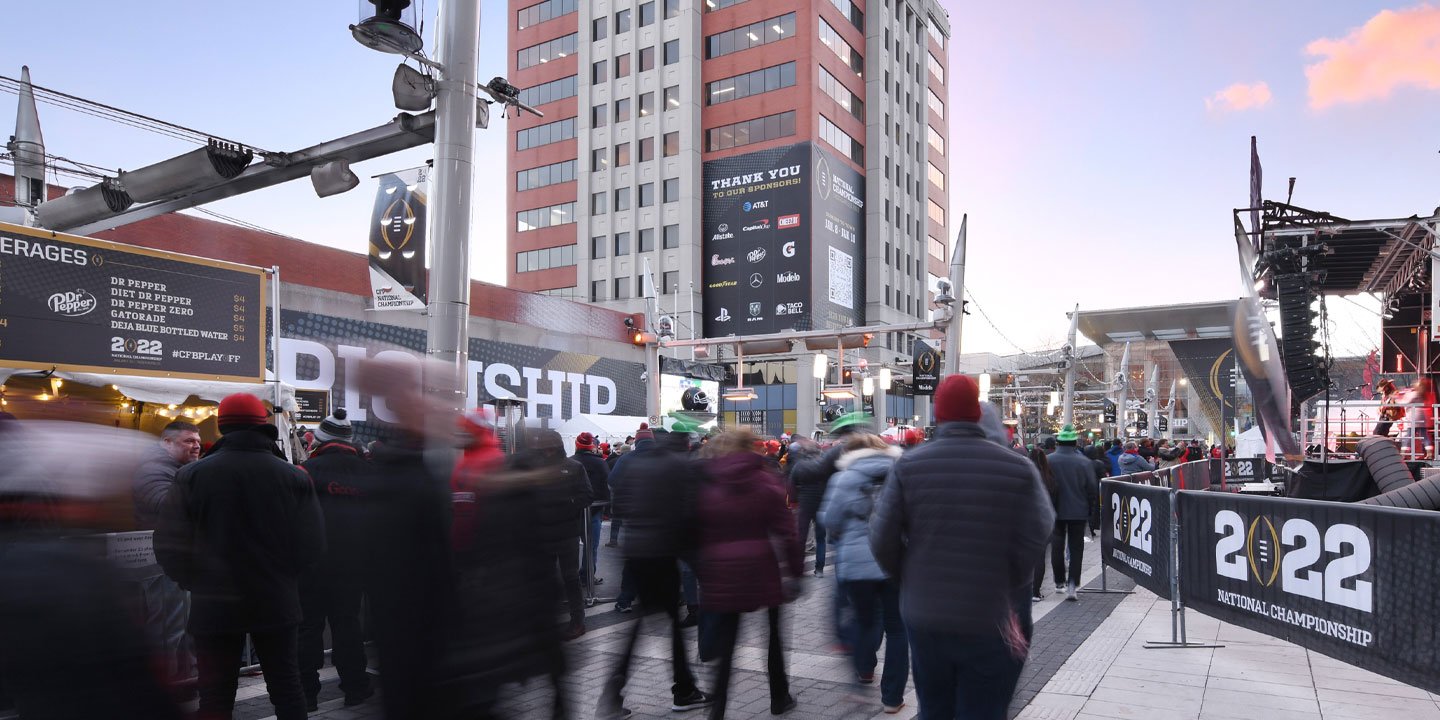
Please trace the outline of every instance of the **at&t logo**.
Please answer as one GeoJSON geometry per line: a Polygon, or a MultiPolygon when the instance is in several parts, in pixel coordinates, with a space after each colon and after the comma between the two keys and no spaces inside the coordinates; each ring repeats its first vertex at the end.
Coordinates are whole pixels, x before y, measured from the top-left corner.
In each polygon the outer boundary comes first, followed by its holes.
{"type": "Polygon", "coordinates": [[[745,212],[749,212],[753,210],[768,208],[769,200],[753,201],[748,201],[744,202],[742,207],[745,212]]]}

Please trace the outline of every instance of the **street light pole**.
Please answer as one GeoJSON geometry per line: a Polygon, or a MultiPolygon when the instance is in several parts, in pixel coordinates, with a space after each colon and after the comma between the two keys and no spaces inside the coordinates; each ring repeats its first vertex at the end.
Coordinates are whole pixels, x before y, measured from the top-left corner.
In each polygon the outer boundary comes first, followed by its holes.
{"type": "Polygon", "coordinates": [[[1077,349],[1078,323],[1078,303],[1071,315],[1071,323],[1067,337],[1067,342],[1064,349],[1066,355],[1065,360],[1067,364],[1064,382],[1062,425],[1073,425],[1075,379],[1079,358],[1077,349]]]}
{"type": "MultiPolygon", "coordinates": [[[[440,68],[436,84],[437,100],[431,222],[433,256],[429,279],[427,337],[427,358],[440,362],[426,364],[425,393],[437,407],[431,421],[435,426],[430,437],[448,439],[455,416],[464,410],[466,383],[463,376],[468,365],[469,269],[469,240],[473,183],[473,143],[477,112],[477,79],[480,14],[479,0],[440,0],[437,21],[440,35],[435,59],[440,68]]],[[[448,443],[436,439],[438,452],[449,453],[448,443]]]]}
{"type": "Polygon", "coordinates": [[[968,215],[962,215],[962,222],[957,235],[956,245],[953,251],[949,279],[953,289],[955,299],[945,336],[943,375],[948,376],[958,372],[961,349],[964,309],[964,284],[968,215]]]}

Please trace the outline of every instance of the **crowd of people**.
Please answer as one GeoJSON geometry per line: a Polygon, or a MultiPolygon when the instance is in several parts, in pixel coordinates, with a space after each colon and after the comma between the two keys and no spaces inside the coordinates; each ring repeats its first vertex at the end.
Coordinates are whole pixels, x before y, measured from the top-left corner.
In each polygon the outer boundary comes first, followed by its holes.
{"type": "MultiPolygon", "coordinates": [[[[726,717],[737,644],[744,616],[764,616],[771,714],[783,715],[805,702],[791,689],[786,662],[786,607],[805,592],[823,592],[836,649],[847,656],[856,686],[879,685],[879,708],[898,714],[912,680],[921,718],[1003,718],[1029,651],[1032,603],[1043,599],[1047,563],[1057,592],[1077,602],[1084,547],[1099,526],[1098,479],[1209,456],[1198,444],[1086,442],[1069,425],[1038,447],[1021,448],[971,378],[953,375],[936,389],[933,438],[913,431],[882,439],[867,416],[852,414],[835,423],[824,443],[802,438],[762,439],[743,427],[703,434],[644,426],[615,449],[583,433],[567,448],[554,430],[521,429],[504,453],[492,414],[474,410],[456,422],[463,452],[453,467],[438,468],[425,454],[425,437],[402,421],[380,442],[359,445],[343,408],[316,427],[298,465],[281,455],[266,406],[250,394],[227,397],[218,407],[219,440],[203,454],[199,427],[172,421],[132,478],[134,526],[152,531],[158,571],[128,580],[156,690],[129,707],[108,701],[107,717],[179,717],[175,688],[195,684],[200,719],[231,718],[247,636],[278,719],[301,719],[317,709],[327,629],[344,705],[365,704],[375,693],[365,641],[372,640],[386,718],[496,718],[504,685],[539,678],[554,686],[553,717],[588,716],[561,687],[568,666],[564,643],[587,633],[583,587],[596,583],[604,516],[623,564],[615,610],[635,615],[593,709],[599,720],[625,719],[633,659],[645,619],[661,615],[669,623],[672,711],[704,710],[714,719],[726,717]],[[702,680],[692,665],[693,654],[714,669],[702,680]],[[813,536],[814,563],[804,561],[813,536]]],[[[0,672],[23,717],[75,717],[84,697],[60,699],[0,658],[0,672]]]]}

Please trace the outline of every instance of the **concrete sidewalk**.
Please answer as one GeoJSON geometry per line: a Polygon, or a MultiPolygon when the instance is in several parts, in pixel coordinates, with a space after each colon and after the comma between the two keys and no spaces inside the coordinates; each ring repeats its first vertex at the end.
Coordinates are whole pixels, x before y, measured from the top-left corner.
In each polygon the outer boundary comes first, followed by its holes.
{"type": "Polygon", "coordinates": [[[1291,644],[1192,612],[1187,613],[1188,640],[1219,645],[1223,648],[1144,649],[1144,642],[1171,639],[1170,603],[1142,589],[1124,600],[1020,713],[1022,720],[1084,720],[1092,718],[1145,718],[1149,720],[1290,720],[1313,719],[1376,720],[1388,718],[1440,719],[1440,696],[1394,681],[1291,644]]]}

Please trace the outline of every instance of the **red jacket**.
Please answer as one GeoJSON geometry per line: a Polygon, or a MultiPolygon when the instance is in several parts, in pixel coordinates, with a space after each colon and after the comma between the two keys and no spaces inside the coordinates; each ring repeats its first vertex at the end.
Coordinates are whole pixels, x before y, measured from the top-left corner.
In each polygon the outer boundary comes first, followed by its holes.
{"type": "Polygon", "coordinates": [[[489,475],[502,467],[505,458],[493,428],[464,419],[460,424],[461,428],[471,434],[474,440],[461,456],[451,477],[452,505],[451,548],[458,553],[468,549],[475,533],[475,525],[478,514],[477,504],[480,485],[489,475]]]}
{"type": "Polygon", "coordinates": [[[786,506],[784,488],[780,478],[768,469],[764,457],[755,453],[738,453],[714,459],[708,465],[709,477],[700,492],[698,514],[700,537],[699,579],[704,591],[702,598],[703,609],[710,612],[746,612],[780,605],[785,602],[781,578],[780,555],[784,558],[789,576],[798,577],[803,569],[803,549],[797,537],[796,523],[786,506]]]}

